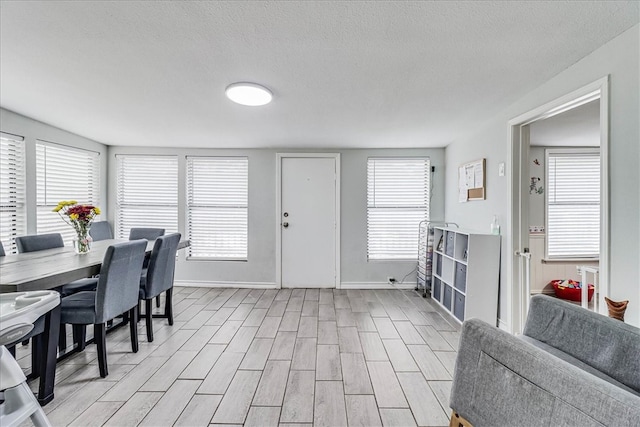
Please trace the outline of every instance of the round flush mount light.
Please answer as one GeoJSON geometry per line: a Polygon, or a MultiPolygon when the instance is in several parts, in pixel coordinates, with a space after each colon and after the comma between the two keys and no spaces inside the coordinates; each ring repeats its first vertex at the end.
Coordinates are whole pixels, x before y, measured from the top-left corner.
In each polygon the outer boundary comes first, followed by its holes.
{"type": "Polygon", "coordinates": [[[261,106],[270,103],[273,97],[271,91],[265,87],[254,83],[242,82],[234,83],[228,86],[225,91],[226,96],[232,101],[245,106],[261,106]]]}

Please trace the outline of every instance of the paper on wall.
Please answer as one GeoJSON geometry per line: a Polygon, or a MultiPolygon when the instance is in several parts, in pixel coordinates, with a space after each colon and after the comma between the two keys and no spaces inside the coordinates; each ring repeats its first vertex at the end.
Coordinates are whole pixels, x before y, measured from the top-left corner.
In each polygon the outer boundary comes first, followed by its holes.
{"type": "Polygon", "coordinates": [[[465,167],[460,167],[459,170],[459,181],[458,179],[459,187],[458,189],[459,193],[459,202],[468,202],[468,197],[467,176],[465,167]]]}
{"type": "Polygon", "coordinates": [[[483,171],[482,162],[481,162],[474,164],[474,186],[471,188],[482,188],[483,186],[483,171]]]}

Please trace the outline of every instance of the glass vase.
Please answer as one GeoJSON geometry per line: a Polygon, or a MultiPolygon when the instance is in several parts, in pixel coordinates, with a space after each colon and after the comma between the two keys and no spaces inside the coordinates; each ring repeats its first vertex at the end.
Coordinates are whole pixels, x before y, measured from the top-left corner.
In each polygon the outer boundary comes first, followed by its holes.
{"type": "Polygon", "coordinates": [[[87,233],[85,234],[77,234],[73,241],[73,245],[74,249],[77,254],[85,254],[91,251],[92,237],[87,233]]]}

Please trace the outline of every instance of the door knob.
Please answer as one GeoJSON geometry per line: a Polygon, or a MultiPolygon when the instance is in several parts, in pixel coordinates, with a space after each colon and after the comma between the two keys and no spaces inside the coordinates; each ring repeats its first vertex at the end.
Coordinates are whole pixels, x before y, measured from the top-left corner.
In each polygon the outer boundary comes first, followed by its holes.
{"type": "Polygon", "coordinates": [[[289,225],[289,223],[287,222],[285,222],[282,224],[284,228],[287,228],[289,225]]]}

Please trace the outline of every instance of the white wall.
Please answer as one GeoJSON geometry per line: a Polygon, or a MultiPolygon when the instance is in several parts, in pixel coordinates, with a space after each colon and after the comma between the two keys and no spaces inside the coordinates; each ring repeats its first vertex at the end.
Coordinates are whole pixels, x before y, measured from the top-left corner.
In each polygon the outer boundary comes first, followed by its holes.
{"type": "MultiPolygon", "coordinates": [[[[491,119],[480,129],[470,129],[467,136],[453,142],[446,149],[445,217],[464,226],[488,232],[492,215],[497,214],[504,229],[508,212],[506,177],[498,177],[498,163],[507,161],[508,125],[509,120],[591,83],[606,75],[610,75],[610,145],[609,149],[610,231],[610,297],[615,300],[630,300],[625,321],[640,326],[640,202],[640,179],[639,172],[640,152],[639,55],[640,25],[636,25],[553,78],[491,119]],[[461,163],[481,157],[487,158],[487,200],[458,204],[457,197],[457,168],[461,163]]],[[[506,287],[511,284],[502,283],[500,295],[500,314],[502,322],[506,322],[506,287]]],[[[506,262],[508,254],[502,251],[502,279],[506,278],[506,262]]],[[[503,233],[503,248],[507,248],[507,237],[503,233]]]]}
{"type": "Polygon", "coordinates": [[[543,193],[530,192],[529,197],[529,226],[544,227],[545,225],[545,200],[547,188],[546,183],[546,174],[545,147],[531,146],[529,153],[529,166],[530,178],[539,178],[536,184],[538,188],[543,188],[543,193]],[[534,163],[535,158],[539,161],[539,166],[534,163]]]}
{"type": "Polygon", "coordinates": [[[40,140],[68,146],[90,150],[100,153],[101,174],[100,179],[100,207],[103,212],[103,219],[108,215],[107,178],[107,146],[100,143],[43,123],[0,107],[0,131],[24,137],[25,146],[25,174],[26,188],[27,234],[36,234],[36,156],[36,141],[40,140]]]}
{"type": "MultiPolygon", "coordinates": [[[[263,286],[274,286],[276,278],[276,153],[292,150],[260,149],[193,149],[173,148],[151,149],[147,147],[127,147],[109,146],[109,193],[115,204],[116,178],[116,167],[115,156],[119,154],[163,154],[177,155],[179,159],[179,231],[186,236],[185,217],[185,155],[231,156],[247,156],[249,160],[249,244],[247,261],[202,261],[186,260],[184,253],[179,257],[175,277],[179,282],[263,286]]],[[[320,150],[341,153],[341,282],[347,286],[386,285],[388,276],[394,276],[399,280],[410,272],[404,283],[415,284],[415,273],[410,273],[416,266],[416,261],[367,262],[366,219],[366,165],[368,156],[429,156],[436,171],[434,175],[431,205],[431,215],[433,219],[442,219],[444,215],[444,149],[353,149],[349,150],[320,150]]],[[[114,223],[115,205],[111,206],[109,220],[114,223]]]]}

